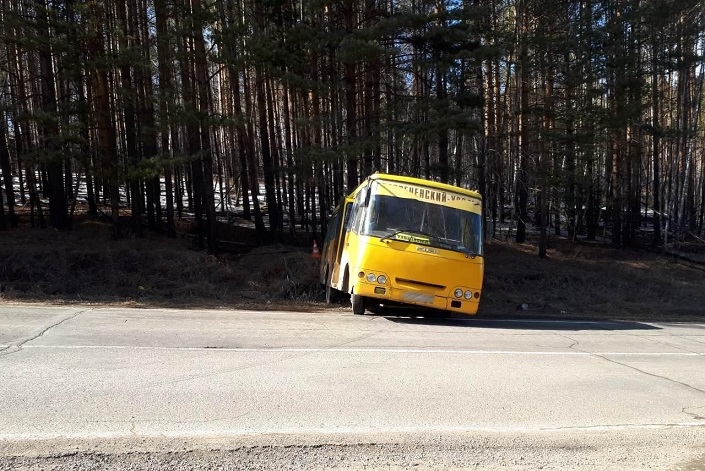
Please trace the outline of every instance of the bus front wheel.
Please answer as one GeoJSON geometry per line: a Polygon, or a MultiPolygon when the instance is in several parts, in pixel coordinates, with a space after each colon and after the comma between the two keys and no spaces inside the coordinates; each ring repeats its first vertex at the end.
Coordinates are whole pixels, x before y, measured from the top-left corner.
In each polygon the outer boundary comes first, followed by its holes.
{"type": "Polygon", "coordinates": [[[365,312],[365,302],[364,297],[353,293],[351,295],[351,301],[353,314],[358,315],[363,315],[365,312]]]}

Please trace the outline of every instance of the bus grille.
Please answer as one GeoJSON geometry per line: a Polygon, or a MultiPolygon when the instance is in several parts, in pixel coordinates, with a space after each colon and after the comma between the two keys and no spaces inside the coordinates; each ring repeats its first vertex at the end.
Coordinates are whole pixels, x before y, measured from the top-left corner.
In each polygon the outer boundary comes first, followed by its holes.
{"type": "Polygon", "coordinates": [[[430,288],[437,290],[444,290],[447,288],[444,286],[420,281],[401,278],[395,278],[396,283],[400,285],[406,285],[411,287],[430,288]]]}

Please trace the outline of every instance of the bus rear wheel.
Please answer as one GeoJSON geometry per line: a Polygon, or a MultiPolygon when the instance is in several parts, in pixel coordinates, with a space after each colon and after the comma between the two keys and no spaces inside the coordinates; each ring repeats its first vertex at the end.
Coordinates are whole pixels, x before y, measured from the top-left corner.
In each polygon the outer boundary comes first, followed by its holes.
{"type": "Polygon", "coordinates": [[[365,312],[365,301],[364,297],[353,293],[351,295],[351,301],[353,314],[358,315],[363,315],[365,312]]]}

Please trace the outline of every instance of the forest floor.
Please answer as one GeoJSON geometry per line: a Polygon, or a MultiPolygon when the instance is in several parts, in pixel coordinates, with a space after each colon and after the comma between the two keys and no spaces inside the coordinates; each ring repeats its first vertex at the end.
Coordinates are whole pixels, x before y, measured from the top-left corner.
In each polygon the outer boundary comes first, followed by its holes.
{"type": "MultiPolygon", "coordinates": [[[[193,237],[168,238],[145,231],[143,236],[114,240],[110,224],[84,215],[77,217],[72,230],[59,232],[51,229],[33,229],[25,225],[0,233],[0,301],[54,304],[80,303],[148,307],[311,310],[346,309],[346,305],[326,306],[322,287],[318,282],[318,260],[312,257],[310,248],[279,244],[255,247],[243,253],[224,252],[215,257],[195,248],[193,237]]],[[[644,250],[619,250],[593,242],[574,243],[553,237],[550,241],[547,259],[539,259],[536,245],[490,240],[485,244],[485,280],[479,316],[517,316],[659,321],[705,321],[705,265],[686,262],[672,255],[644,250]]]]}

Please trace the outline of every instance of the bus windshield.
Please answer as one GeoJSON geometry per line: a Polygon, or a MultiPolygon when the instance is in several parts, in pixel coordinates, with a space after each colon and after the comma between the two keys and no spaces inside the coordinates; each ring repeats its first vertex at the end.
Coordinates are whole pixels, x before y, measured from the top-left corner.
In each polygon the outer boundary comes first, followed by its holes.
{"type": "Polygon", "coordinates": [[[430,202],[407,198],[377,194],[373,193],[370,198],[367,214],[362,229],[362,234],[388,239],[400,240],[476,255],[482,255],[481,215],[473,212],[430,202]]]}

